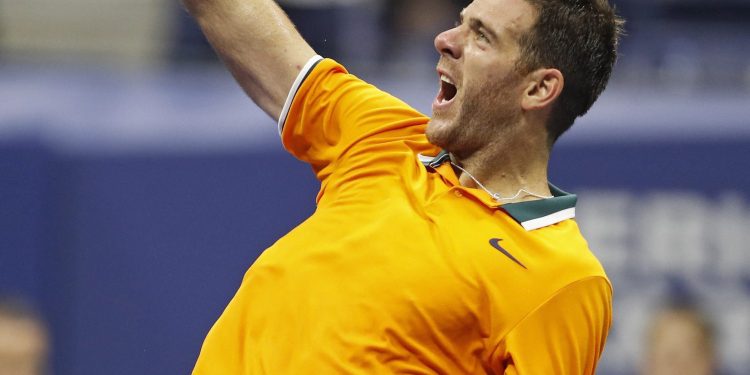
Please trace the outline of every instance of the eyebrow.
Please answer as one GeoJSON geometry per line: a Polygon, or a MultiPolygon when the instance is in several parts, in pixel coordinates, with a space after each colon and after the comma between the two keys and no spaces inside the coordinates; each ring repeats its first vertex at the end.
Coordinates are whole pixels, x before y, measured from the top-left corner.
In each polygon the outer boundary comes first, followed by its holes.
{"type": "MultiPolygon", "coordinates": [[[[498,36],[497,33],[486,25],[479,19],[475,17],[471,17],[468,21],[471,29],[478,30],[482,29],[484,31],[494,40],[498,40],[498,36]]],[[[460,13],[460,21],[462,24],[465,20],[465,13],[466,9],[463,9],[460,13]]]]}

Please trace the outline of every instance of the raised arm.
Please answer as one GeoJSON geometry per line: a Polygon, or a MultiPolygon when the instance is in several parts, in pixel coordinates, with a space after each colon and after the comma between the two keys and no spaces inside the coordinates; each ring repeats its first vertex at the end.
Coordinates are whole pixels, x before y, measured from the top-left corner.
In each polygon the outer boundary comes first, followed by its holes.
{"type": "Polygon", "coordinates": [[[255,103],[276,120],[279,116],[289,90],[302,67],[315,53],[299,34],[289,19],[273,0],[182,0],[187,9],[196,19],[211,44],[228,67],[234,77],[255,103]]]}

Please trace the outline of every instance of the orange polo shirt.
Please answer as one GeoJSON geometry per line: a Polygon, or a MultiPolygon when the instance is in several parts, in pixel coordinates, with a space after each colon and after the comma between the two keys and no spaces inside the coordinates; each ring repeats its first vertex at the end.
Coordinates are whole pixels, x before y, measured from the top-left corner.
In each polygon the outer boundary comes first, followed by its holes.
{"type": "Polygon", "coordinates": [[[611,286],[600,264],[588,248],[573,217],[576,198],[553,187],[554,199],[500,205],[482,190],[461,187],[445,153],[427,142],[424,133],[428,118],[397,99],[358,79],[332,60],[315,58],[308,63],[295,83],[280,120],[283,144],[293,155],[310,164],[321,184],[316,211],[311,217],[265,251],[248,270],[237,293],[206,337],[193,374],[593,374],[603,349],[611,320],[611,286]]]}

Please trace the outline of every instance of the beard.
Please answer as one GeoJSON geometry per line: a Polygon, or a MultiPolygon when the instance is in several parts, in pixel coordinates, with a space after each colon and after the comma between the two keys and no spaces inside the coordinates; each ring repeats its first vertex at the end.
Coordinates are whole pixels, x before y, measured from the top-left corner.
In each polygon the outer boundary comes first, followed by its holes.
{"type": "Polygon", "coordinates": [[[457,115],[453,118],[431,120],[426,131],[426,136],[431,143],[451,153],[459,159],[466,159],[489,144],[500,142],[512,131],[519,122],[521,111],[517,97],[513,97],[512,92],[519,79],[515,74],[490,84],[466,86],[460,101],[457,115]]]}

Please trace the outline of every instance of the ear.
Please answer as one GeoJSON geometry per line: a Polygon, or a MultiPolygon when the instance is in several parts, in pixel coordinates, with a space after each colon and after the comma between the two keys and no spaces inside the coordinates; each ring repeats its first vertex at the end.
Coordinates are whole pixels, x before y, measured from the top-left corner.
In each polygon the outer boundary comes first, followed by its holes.
{"type": "Polygon", "coordinates": [[[559,97],[562,92],[564,85],[564,78],[562,74],[558,69],[548,68],[544,68],[529,73],[528,78],[528,83],[523,94],[522,103],[522,108],[526,111],[537,110],[550,107],[553,102],[559,97]]]}

